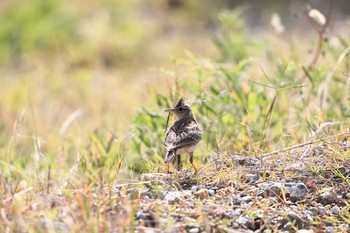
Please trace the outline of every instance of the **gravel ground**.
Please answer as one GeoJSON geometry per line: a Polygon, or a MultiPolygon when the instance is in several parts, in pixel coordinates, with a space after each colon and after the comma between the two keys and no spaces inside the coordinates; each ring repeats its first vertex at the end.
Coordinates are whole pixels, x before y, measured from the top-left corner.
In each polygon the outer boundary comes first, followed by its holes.
{"type": "Polygon", "coordinates": [[[138,231],[155,232],[284,232],[350,232],[349,177],[350,173],[349,166],[350,161],[347,151],[350,145],[344,142],[324,142],[317,145],[308,145],[283,153],[272,154],[259,159],[253,157],[234,154],[212,156],[212,166],[201,170],[198,175],[194,176],[191,171],[184,170],[175,174],[142,174],[140,180],[147,182],[143,189],[144,190],[136,216],[138,231]]]}

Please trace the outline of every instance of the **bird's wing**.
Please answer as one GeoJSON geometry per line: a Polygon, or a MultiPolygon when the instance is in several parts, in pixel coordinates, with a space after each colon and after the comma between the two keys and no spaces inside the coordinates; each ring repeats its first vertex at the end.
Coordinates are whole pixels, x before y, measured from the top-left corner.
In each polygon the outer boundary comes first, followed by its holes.
{"type": "Polygon", "coordinates": [[[178,149],[194,144],[198,143],[202,138],[201,131],[195,121],[191,121],[190,123],[183,128],[178,130],[177,131],[175,127],[170,127],[166,135],[164,142],[164,144],[168,151],[174,149],[178,149]]]}

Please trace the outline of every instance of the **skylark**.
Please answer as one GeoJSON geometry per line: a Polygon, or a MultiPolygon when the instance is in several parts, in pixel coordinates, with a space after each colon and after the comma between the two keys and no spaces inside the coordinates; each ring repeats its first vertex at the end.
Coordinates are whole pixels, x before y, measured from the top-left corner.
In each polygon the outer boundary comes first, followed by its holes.
{"type": "Polygon", "coordinates": [[[197,173],[197,169],[193,162],[193,153],[202,137],[201,131],[197,123],[192,111],[191,107],[185,103],[186,99],[183,97],[178,100],[178,101],[174,107],[169,109],[166,109],[165,112],[173,113],[176,117],[176,120],[173,125],[168,128],[166,134],[164,141],[164,145],[167,149],[167,153],[164,160],[167,165],[167,170],[169,173],[169,164],[176,156],[176,163],[178,172],[182,168],[181,161],[181,154],[188,153],[190,162],[192,164],[195,174],[197,173]]]}

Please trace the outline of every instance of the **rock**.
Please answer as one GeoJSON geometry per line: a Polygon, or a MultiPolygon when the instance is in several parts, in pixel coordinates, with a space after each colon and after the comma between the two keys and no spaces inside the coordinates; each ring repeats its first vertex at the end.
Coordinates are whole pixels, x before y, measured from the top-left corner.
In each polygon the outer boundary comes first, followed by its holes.
{"type": "Polygon", "coordinates": [[[156,222],[154,217],[151,213],[147,211],[139,210],[136,214],[135,219],[140,221],[141,223],[142,221],[142,225],[146,227],[152,227],[152,228],[156,227],[156,222]]]}
{"type": "Polygon", "coordinates": [[[283,225],[283,230],[284,230],[288,231],[292,229],[292,225],[293,226],[291,222],[287,222],[287,223],[283,225]]]}
{"type": "Polygon", "coordinates": [[[208,192],[210,196],[214,196],[215,195],[215,191],[210,189],[209,191],[208,189],[208,192]]]}
{"type": "Polygon", "coordinates": [[[300,216],[296,213],[292,211],[289,211],[287,214],[287,219],[284,219],[285,224],[286,223],[289,222],[293,222],[294,220],[295,224],[294,225],[299,229],[303,227],[304,223],[304,222],[300,216]]]}
{"type": "Polygon", "coordinates": [[[207,199],[209,197],[209,193],[207,189],[201,189],[194,194],[194,195],[198,197],[203,200],[203,199],[207,199]]]}
{"type": "MultiPolygon", "coordinates": [[[[283,187],[281,183],[273,183],[271,184],[267,184],[267,186],[265,187],[262,185],[264,189],[264,193],[268,196],[280,196],[282,193],[282,187],[283,187]]],[[[265,184],[264,182],[263,184],[265,184]]]]}
{"type": "Polygon", "coordinates": [[[259,174],[255,174],[252,178],[253,181],[258,181],[260,178],[259,174]]]}
{"type": "Polygon", "coordinates": [[[166,195],[165,193],[164,200],[169,202],[172,203],[179,201],[183,198],[183,194],[179,191],[170,191],[172,192],[168,192],[166,195]]]}
{"type": "Polygon", "coordinates": [[[174,178],[172,174],[162,173],[145,173],[141,175],[140,178],[141,181],[149,181],[158,183],[158,182],[162,183],[163,182],[168,182],[173,180],[174,178]]]}
{"type": "Polygon", "coordinates": [[[256,158],[252,157],[243,156],[239,154],[227,154],[227,158],[231,160],[227,165],[238,164],[236,165],[245,166],[254,166],[258,164],[259,164],[260,161],[256,158]]]}
{"type": "Polygon", "coordinates": [[[313,231],[305,229],[301,229],[297,231],[295,232],[297,233],[313,233],[313,231]]]}
{"type": "Polygon", "coordinates": [[[318,196],[317,201],[322,204],[325,205],[330,204],[338,202],[336,201],[338,200],[336,191],[332,188],[325,188],[321,190],[321,194],[318,196]]]}
{"type": "Polygon", "coordinates": [[[315,207],[311,207],[310,210],[311,211],[313,215],[318,215],[320,211],[319,212],[319,208],[315,207]]]}
{"type": "Polygon", "coordinates": [[[340,210],[340,208],[336,205],[331,208],[332,213],[337,214],[339,214],[340,210]]]}
{"type": "Polygon", "coordinates": [[[319,206],[319,213],[323,215],[327,213],[327,211],[325,207],[323,206],[319,206]]]}
{"type": "Polygon", "coordinates": [[[187,231],[187,232],[192,233],[199,233],[200,232],[200,228],[196,227],[194,228],[192,228],[187,231]]]}
{"type": "Polygon", "coordinates": [[[327,226],[325,229],[325,233],[334,233],[335,231],[334,227],[330,226],[327,226]]]}
{"type": "Polygon", "coordinates": [[[260,179],[260,178],[259,174],[253,174],[247,173],[243,173],[242,176],[242,182],[248,183],[252,183],[255,182],[260,179]]]}
{"type": "Polygon", "coordinates": [[[254,223],[249,218],[244,216],[241,216],[236,219],[236,223],[237,223],[242,227],[246,228],[247,229],[253,229],[254,227],[254,223]]]}
{"type": "Polygon", "coordinates": [[[292,201],[294,202],[300,200],[304,199],[307,193],[307,186],[303,183],[284,183],[286,184],[275,182],[277,183],[264,183],[259,186],[264,190],[265,195],[270,196],[274,196],[279,197],[283,194],[292,201]]]}
{"type": "Polygon", "coordinates": [[[192,192],[193,191],[197,191],[198,190],[198,186],[195,186],[195,185],[191,187],[192,192]]]}
{"type": "Polygon", "coordinates": [[[242,197],[237,198],[234,200],[234,204],[239,204],[244,203],[242,202],[248,203],[252,201],[252,197],[250,196],[244,196],[242,197]]]}
{"type": "Polygon", "coordinates": [[[297,183],[295,184],[291,184],[291,187],[287,188],[287,193],[289,192],[290,197],[291,201],[296,201],[304,199],[307,193],[307,186],[303,183],[297,183]]]}

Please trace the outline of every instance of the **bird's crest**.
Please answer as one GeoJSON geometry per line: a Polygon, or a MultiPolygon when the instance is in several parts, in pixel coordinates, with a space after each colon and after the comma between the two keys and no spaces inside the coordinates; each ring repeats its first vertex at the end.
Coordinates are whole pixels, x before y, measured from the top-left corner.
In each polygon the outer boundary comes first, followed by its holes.
{"type": "Polygon", "coordinates": [[[181,97],[177,102],[175,106],[175,108],[177,108],[185,105],[186,99],[185,97],[181,97]]]}

